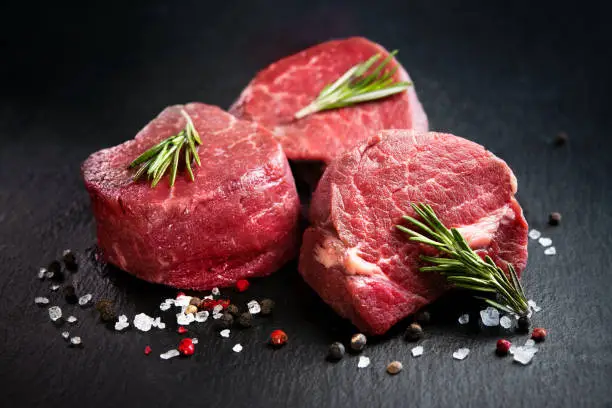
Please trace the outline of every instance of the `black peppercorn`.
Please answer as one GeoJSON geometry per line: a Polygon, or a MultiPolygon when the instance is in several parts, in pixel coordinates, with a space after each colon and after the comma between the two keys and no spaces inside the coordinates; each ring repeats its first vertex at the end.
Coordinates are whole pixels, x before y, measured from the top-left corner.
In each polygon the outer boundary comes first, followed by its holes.
{"type": "Polygon", "coordinates": [[[61,269],[61,265],[59,261],[55,260],[48,265],[47,270],[50,275],[50,279],[57,281],[63,281],[64,277],[61,269]]]}
{"type": "Polygon", "coordinates": [[[226,311],[235,317],[237,317],[240,315],[240,311],[238,307],[236,305],[232,304],[230,304],[226,309],[226,311]]]}
{"type": "Polygon", "coordinates": [[[75,292],[75,288],[71,285],[66,285],[63,290],[66,302],[70,304],[75,304],[78,302],[78,298],[75,292]]]}
{"type": "Polygon", "coordinates": [[[415,317],[415,321],[421,325],[425,325],[429,323],[431,319],[431,316],[429,312],[425,310],[418,312],[415,317]]]}
{"type": "Polygon", "coordinates": [[[241,314],[238,320],[239,325],[242,327],[247,328],[252,326],[252,317],[251,313],[247,312],[241,314]]]}
{"type": "Polygon", "coordinates": [[[342,359],[345,353],[345,348],[343,344],[339,342],[334,342],[329,346],[328,353],[328,359],[333,360],[338,360],[342,359]]]}
{"type": "Polygon", "coordinates": [[[274,301],[270,299],[264,299],[260,302],[260,306],[261,310],[260,313],[261,315],[266,316],[271,314],[275,305],[274,301]]]}
{"type": "Polygon", "coordinates": [[[351,349],[355,351],[361,351],[365,348],[367,341],[367,340],[366,336],[360,333],[359,333],[352,336],[350,344],[351,349]]]}
{"type": "Polygon", "coordinates": [[[412,323],[406,330],[404,336],[407,341],[415,342],[423,338],[423,330],[421,326],[417,323],[412,323]]]}
{"type": "Polygon", "coordinates": [[[234,320],[233,316],[229,313],[223,313],[223,314],[220,318],[215,321],[215,325],[218,330],[222,330],[230,328],[232,325],[234,320]]]}
{"type": "Polygon", "coordinates": [[[566,132],[559,132],[556,137],[555,140],[555,144],[558,146],[562,146],[566,144],[569,138],[566,132]]]}
{"type": "Polygon", "coordinates": [[[551,226],[555,226],[559,225],[560,222],[562,217],[561,218],[561,214],[558,212],[553,212],[549,214],[549,223],[551,226]]]}
{"type": "Polygon", "coordinates": [[[113,303],[107,299],[102,299],[96,303],[95,307],[97,311],[98,311],[100,315],[100,319],[105,322],[115,321],[117,317],[113,307],[113,303]]]}
{"type": "Polygon", "coordinates": [[[200,306],[201,300],[201,299],[195,296],[190,299],[189,305],[192,305],[198,307],[200,306]]]}
{"type": "Polygon", "coordinates": [[[67,270],[75,272],[78,268],[76,257],[73,252],[69,249],[68,249],[63,252],[62,259],[67,270]]]}
{"type": "Polygon", "coordinates": [[[526,316],[522,316],[518,319],[517,324],[517,330],[524,333],[528,332],[531,324],[530,319],[526,316]]]}

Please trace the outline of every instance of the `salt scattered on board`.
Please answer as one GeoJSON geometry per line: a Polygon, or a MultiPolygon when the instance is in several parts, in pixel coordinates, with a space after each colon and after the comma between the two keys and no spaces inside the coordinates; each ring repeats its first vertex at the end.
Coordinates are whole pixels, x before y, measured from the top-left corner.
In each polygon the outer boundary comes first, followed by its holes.
{"type": "Polygon", "coordinates": [[[238,353],[242,351],[243,349],[242,345],[239,343],[235,345],[234,346],[232,349],[234,352],[238,353]]]}
{"type": "Polygon", "coordinates": [[[512,325],[512,319],[508,316],[505,315],[501,317],[499,322],[502,328],[509,329],[512,325]]]}
{"type": "Polygon", "coordinates": [[[528,234],[529,238],[535,240],[541,237],[541,232],[535,229],[532,229],[528,234]]]}
{"type": "Polygon", "coordinates": [[[422,355],[423,355],[424,350],[423,346],[417,346],[413,348],[412,347],[411,352],[413,357],[418,357],[422,355]]]}
{"type": "Polygon", "coordinates": [[[549,256],[554,255],[556,255],[556,248],[553,246],[552,246],[548,248],[544,251],[544,254],[549,256]]]}
{"type": "Polygon", "coordinates": [[[213,314],[220,314],[223,309],[223,305],[219,304],[220,305],[215,305],[213,308],[213,314]]]}
{"type": "Polygon", "coordinates": [[[529,301],[528,299],[528,304],[531,309],[535,312],[537,312],[541,311],[541,307],[538,306],[535,301],[530,299],[529,301]]]}
{"type": "Polygon", "coordinates": [[[542,246],[547,247],[551,245],[552,243],[552,239],[545,237],[540,237],[538,241],[542,246]]]}
{"type": "Polygon", "coordinates": [[[39,270],[39,272],[37,274],[38,279],[43,280],[45,277],[46,272],[47,272],[46,268],[42,268],[42,266],[39,270]]]}
{"type": "Polygon", "coordinates": [[[261,309],[260,305],[259,304],[256,300],[251,300],[251,301],[247,303],[247,308],[248,306],[249,311],[252,315],[260,313],[261,309]]]}
{"type": "Polygon", "coordinates": [[[176,357],[180,355],[180,353],[179,351],[175,349],[171,349],[164,353],[160,354],[160,358],[166,360],[176,357]]]}
{"type": "Polygon", "coordinates": [[[225,329],[220,331],[220,336],[224,338],[229,338],[230,332],[230,330],[229,329],[225,329]]]}
{"type": "Polygon", "coordinates": [[[495,308],[491,307],[487,307],[486,309],[480,311],[480,314],[483,325],[490,327],[498,326],[500,318],[499,315],[499,311],[495,308]]]}
{"type": "Polygon", "coordinates": [[[144,313],[140,313],[134,317],[133,323],[135,328],[141,331],[146,332],[150,331],[153,325],[154,319],[144,313]]]}
{"type": "Polygon", "coordinates": [[[75,337],[70,338],[70,341],[71,345],[78,346],[76,345],[81,345],[82,342],[80,337],[79,336],[75,336],[75,337]]]}
{"type": "Polygon", "coordinates": [[[207,311],[200,311],[195,314],[195,321],[198,322],[205,322],[207,319],[209,315],[209,312],[207,311]]]}
{"type": "Polygon", "coordinates": [[[468,323],[469,323],[469,314],[462,314],[458,319],[459,324],[464,325],[468,323]]]}
{"type": "Polygon", "coordinates": [[[69,316],[66,320],[68,323],[73,324],[71,323],[76,323],[78,319],[74,316],[70,315],[72,316],[69,316]]]}
{"type": "Polygon", "coordinates": [[[185,314],[181,312],[176,315],[176,320],[178,325],[188,325],[194,321],[195,321],[195,316],[192,314],[185,314]]]}
{"type": "Polygon", "coordinates": [[[84,306],[88,304],[91,300],[92,298],[92,294],[89,293],[82,296],[78,299],[78,303],[80,306],[84,306]]]}
{"type": "Polygon", "coordinates": [[[369,366],[370,365],[370,361],[369,357],[364,356],[360,356],[359,359],[358,364],[358,368],[365,368],[369,366]]]}
{"type": "Polygon", "coordinates": [[[61,286],[57,284],[53,284],[50,286],[50,290],[53,291],[57,291],[60,287],[61,286]]]}
{"type": "Polygon", "coordinates": [[[70,336],[70,333],[67,331],[65,331],[61,333],[61,336],[66,340],[68,340],[70,336]]]}
{"type": "Polygon", "coordinates": [[[459,349],[452,354],[453,358],[457,360],[462,360],[466,358],[469,354],[470,353],[470,349],[468,348],[461,348],[459,349]]]}
{"type": "Polygon", "coordinates": [[[118,321],[114,324],[116,325],[114,326],[116,331],[121,331],[126,328],[129,327],[129,323],[126,315],[121,315],[118,317],[118,321]]]}
{"type": "Polygon", "coordinates": [[[199,341],[198,338],[193,338],[191,339],[193,344],[196,345],[194,344],[198,344],[199,341]]]}
{"type": "Polygon", "coordinates": [[[49,299],[45,297],[37,297],[34,299],[34,303],[40,305],[45,305],[49,303],[49,299]]]}
{"type": "Polygon", "coordinates": [[[220,291],[218,287],[214,287],[211,292],[213,296],[214,295],[216,296],[220,295],[220,291]]]}
{"type": "Polygon", "coordinates": [[[53,306],[48,309],[49,316],[51,320],[55,322],[55,321],[59,320],[62,316],[62,311],[60,307],[56,306],[53,306]]]}
{"type": "Polygon", "coordinates": [[[159,307],[161,311],[166,311],[170,309],[171,305],[172,304],[168,303],[165,301],[166,302],[162,302],[159,307]]]}
{"type": "Polygon", "coordinates": [[[192,298],[191,296],[181,295],[174,301],[174,305],[178,307],[185,307],[189,305],[192,298]]]}

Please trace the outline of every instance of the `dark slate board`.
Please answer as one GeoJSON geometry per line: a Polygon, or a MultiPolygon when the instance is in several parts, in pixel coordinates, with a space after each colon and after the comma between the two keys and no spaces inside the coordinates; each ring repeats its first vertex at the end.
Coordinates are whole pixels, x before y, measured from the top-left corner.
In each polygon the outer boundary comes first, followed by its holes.
{"type": "MultiPolygon", "coordinates": [[[[566,7],[558,2],[472,2],[348,2],[309,1],[297,6],[281,2],[172,2],[150,1],[140,7],[122,2],[60,6],[57,2],[0,7],[3,58],[0,69],[0,181],[0,379],[3,401],[11,407],[28,406],[207,406],[248,407],[303,406],[330,407],[425,406],[429,407],[612,406],[612,356],[610,291],[612,178],[609,100],[611,56],[607,15],[597,4],[566,7]],[[445,298],[433,307],[435,322],[427,328],[424,357],[412,359],[401,335],[405,322],[366,348],[373,365],[360,371],[353,355],[334,365],[323,361],[328,342],[347,339],[354,329],[332,313],[303,282],[292,264],[268,279],[254,281],[248,294],[231,297],[237,301],[268,295],[278,302],[277,314],[248,331],[234,331],[229,341],[214,334],[209,324],[194,329],[200,343],[193,358],[162,361],[156,356],[178,342],[179,334],[168,331],[115,333],[96,321],[94,310],[64,307],[81,319],[70,332],[83,337],[83,349],[69,349],[43,308],[33,306],[33,297],[49,293],[48,284],[35,279],[37,268],[71,247],[82,255],[96,242],[89,204],[79,176],[79,164],[91,152],[127,139],[166,105],[195,99],[227,107],[257,70],[276,59],[320,41],[358,33],[400,51],[400,58],[411,74],[434,129],[450,131],[483,144],[511,164],[519,180],[520,198],[530,224],[552,238],[559,254],[546,258],[540,245],[530,241],[530,261],[524,280],[528,293],[544,307],[534,321],[551,332],[531,366],[523,367],[493,356],[494,343],[502,334],[522,342],[526,337],[456,325],[457,315],[479,307],[464,298],[445,298]],[[274,351],[264,345],[268,332],[281,327],[292,337],[285,349],[274,351]],[[403,360],[406,369],[394,378],[383,369],[393,359],[403,360]],[[555,209],[563,214],[562,226],[546,227],[547,213],[555,209]],[[556,149],[551,142],[559,130],[570,134],[569,145],[556,149]],[[451,352],[464,345],[473,351],[463,362],[452,361],[451,352]],[[230,351],[236,341],[246,347],[240,355],[230,351]],[[143,347],[151,344],[155,354],[145,358],[143,347]]],[[[115,299],[122,313],[155,312],[159,301],[175,291],[138,281],[115,269],[98,269],[88,262],[73,277],[79,291],[115,299]]],[[[65,305],[58,293],[50,295],[54,304],[65,305]]]]}

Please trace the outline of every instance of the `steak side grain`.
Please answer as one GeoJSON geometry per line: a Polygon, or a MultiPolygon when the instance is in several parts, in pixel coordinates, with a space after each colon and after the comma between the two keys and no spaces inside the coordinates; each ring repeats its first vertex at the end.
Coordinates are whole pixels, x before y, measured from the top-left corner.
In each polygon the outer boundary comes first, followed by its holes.
{"type": "Polygon", "coordinates": [[[293,178],[281,147],[267,130],[254,123],[240,120],[216,107],[198,103],[168,107],[138,133],[134,139],[117,146],[93,153],[81,166],[86,187],[90,195],[97,226],[98,245],[107,261],[142,279],[175,287],[206,290],[216,286],[229,286],[239,279],[271,274],[297,253],[299,202],[293,178]],[[182,108],[190,115],[202,140],[199,151],[202,167],[194,166],[195,181],[191,182],[184,171],[180,171],[174,187],[170,189],[167,176],[153,189],[147,181],[132,181],[134,171],[128,169],[129,163],[144,151],[166,138],[179,132],[185,125],[185,118],[179,113],[182,108]]]}
{"type": "Polygon", "coordinates": [[[516,178],[506,163],[476,143],[448,134],[402,130],[383,131],[356,147],[346,152],[328,166],[314,194],[310,210],[311,225],[305,232],[300,255],[299,270],[305,280],[336,312],[352,321],[360,330],[372,334],[382,334],[397,322],[440,296],[448,287],[439,275],[423,273],[417,270],[422,264],[419,258],[423,248],[394,228],[404,214],[415,216],[410,203],[423,202],[432,205],[442,222],[451,227],[457,227],[473,249],[490,255],[497,264],[506,269],[508,262],[513,264],[519,273],[525,268],[527,257],[527,225],[518,202],[514,198],[517,188],[516,178]]]}

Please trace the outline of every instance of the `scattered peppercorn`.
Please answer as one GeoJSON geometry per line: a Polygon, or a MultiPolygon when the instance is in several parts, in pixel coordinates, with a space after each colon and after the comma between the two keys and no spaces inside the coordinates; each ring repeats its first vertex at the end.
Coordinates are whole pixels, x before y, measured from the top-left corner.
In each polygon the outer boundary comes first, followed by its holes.
{"type": "Polygon", "coordinates": [[[499,339],[496,344],[496,352],[499,356],[503,356],[507,355],[509,351],[512,344],[511,342],[505,339],[499,339]]]}
{"type": "Polygon", "coordinates": [[[264,316],[270,315],[274,309],[275,303],[273,300],[269,299],[263,299],[260,303],[260,307],[261,309],[260,314],[264,316]]]}
{"type": "Polygon", "coordinates": [[[250,284],[247,279],[241,279],[236,282],[236,288],[238,292],[243,292],[247,290],[249,288],[250,284]]]}
{"type": "Polygon", "coordinates": [[[367,339],[365,335],[360,333],[356,333],[358,334],[353,335],[351,339],[350,346],[352,350],[357,351],[361,351],[365,348],[367,341],[367,339]]]}
{"type": "Polygon", "coordinates": [[[412,323],[406,330],[404,336],[407,341],[415,342],[423,338],[423,334],[424,334],[422,327],[417,323],[412,323]]]}
{"type": "Polygon", "coordinates": [[[201,299],[197,297],[192,297],[189,304],[194,306],[199,307],[200,303],[201,303],[201,299]]]}
{"type": "Polygon", "coordinates": [[[191,338],[185,338],[180,341],[178,348],[178,350],[182,355],[187,356],[193,355],[195,351],[195,347],[191,338]]]}
{"type": "Polygon", "coordinates": [[[78,298],[75,292],[75,288],[71,285],[66,285],[63,290],[64,292],[64,296],[67,303],[71,304],[75,304],[78,302],[78,298]]]}
{"type": "Polygon", "coordinates": [[[110,300],[106,299],[101,299],[103,300],[98,301],[95,305],[96,310],[100,313],[100,319],[104,322],[110,322],[116,320],[117,316],[113,308],[113,304],[110,300]]]}
{"type": "Polygon", "coordinates": [[[238,317],[240,313],[239,307],[233,304],[231,304],[227,307],[226,311],[235,317],[238,317]]]}
{"type": "Polygon", "coordinates": [[[397,361],[392,361],[387,367],[387,372],[392,375],[394,375],[400,372],[403,368],[403,366],[401,362],[397,361]]]}
{"type": "Polygon", "coordinates": [[[284,331],[280,330],[275,330],[271,333],[270,338],[270,343],[274,346],[275,346],[279,347],[284,345],[288,341],[288,337],[286,333],[284,331]]]}
{"type": "Polygon", "coordinates": [[[215,320],[215,325],[218,330],[229,329],[232,325],[234,320],[233,316],[229,313],[223,313],[223,315],[219,318],[215,320]]]}
{"type": "Polygon", "coordinates": [[[252,317],[251,313],[247,312],[241,314],[238,320],[239,325],[242,327],[247,328],[252,326],[252,317]]]}
{"type": "Polygon", "coordinates": [[[147,345],[144,350],[144,354],[146,355],[150,355],[152,351],[151,347],[147,345]]]}
{"type": "Polygon", "coordinates": [[[532,332],[531,338],[536,342],[540,342],[544,341],[547,335],[546,329],[542,328],[534,328],[532,332]]]}
{"type": "Polygon", "coordinates": [[[429,312],[425,310],[418,312],[415,317],[415,321],[421,325],[425,325],[429,323],[431,320],[431,316],[429,312]]]}
{"type": "Polygon", "coordinates": [[[179,334],[183,334],[187,332],[188,331],[185,327],[181,326],[180,325],[177,329],[177,331],[179,334]]]}
{"type": "Polygon", "coordinates": [[[328,353],[328,359],[333,360],[338,360],[342,359],[345,353],[345,348],[343,344],[339,342],[334,342],[329,346],[328,353]]]}
{"type": "Polygon", "coordinates": [[[558,146],[562,146],[566,144],[568,142],[569,138],[568,134],[565,132],[562,131],[558,133],[555,139],[555,144],[558,146]]]}
{"type": "Polygon", "coordinates": [[[522,316],[518,319],[517,324],[517,330],[520,332],[524,333],[528,332],[531,323],[529,318],[526,316],[522,316]]]}
{"type": "Polygon", "coordinates": [[[68,249],[63,252],[62,259],[67,270],[74,272],[78,269],[78,264],[76,258],[76,257],[73,252],[69,249],[68,249]]]}
{"type": "Polygon", "coordinates": [[[64,277],[61,269],[61,265],[59,261],[55,260],[48,265],[47,269],[49,273],[52,273],[51,279],[57,281],[63,281],[64,277]]]}
{"type": "Polygon", "coordinates": [[[195,306],[191,304],[185,308],[185,314],[194,314],[198,312],[198,308],[195,306]]]}
{"type": "Polygon", "coordinates": [[[562,217],[560,213],[558,212],[553,212],[549,214],[549,223],[551,226],[555,226],[559,225],[562,217]]]}

